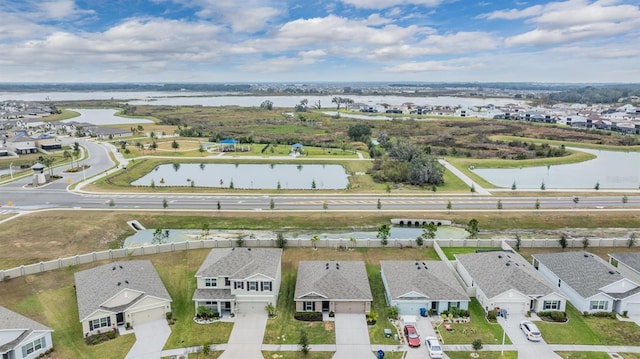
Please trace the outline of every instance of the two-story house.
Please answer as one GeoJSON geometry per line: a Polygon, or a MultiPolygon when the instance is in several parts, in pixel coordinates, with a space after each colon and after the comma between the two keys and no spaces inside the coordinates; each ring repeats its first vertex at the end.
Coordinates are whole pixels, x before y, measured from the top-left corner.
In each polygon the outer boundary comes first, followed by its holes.
{"type": "Polygon", "coordinates": [[[217,248],[212,250],[202,264],[196,274],[197,288],[194,293],[193,297],[196,313],[199,307],[211,308],[216,313],[222,315],[226,313],[236,313],[263,312],[268,304],[276,305],[281,281],[281,264],[282,248],[240,248],[217,248]]]}

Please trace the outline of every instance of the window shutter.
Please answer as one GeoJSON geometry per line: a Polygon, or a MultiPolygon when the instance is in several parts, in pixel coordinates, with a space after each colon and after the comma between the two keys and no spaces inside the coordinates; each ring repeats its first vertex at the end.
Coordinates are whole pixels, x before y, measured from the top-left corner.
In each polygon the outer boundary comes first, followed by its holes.
{"type": "Polygon", "coordinates": [[[264,282],[260,282],[260,291],[264,291],[264,282]]]}
{"type": "Polygon", "coordinates": [[[111,317],[107,317],[107,326],[110,327],[111,327],[111,317]]]}
{"type": "Polygon", "coordinates": [[[27,357],[28,356],[27,349],[26,345],[24,346],[22,346],[22,355],[23,357],[27,357]]]}
{"type": "Polygon", "coordinates": [[[42,348],[46,348],[46,339],[47,338],[43,337],[41,339],[42,348]]]}
{"type": "Polygon", "coordinates": [[[89,320],[89,325],[90,331],[93,331],[94,330],[93,321],[92,319],[90,322],[89,320]]]}

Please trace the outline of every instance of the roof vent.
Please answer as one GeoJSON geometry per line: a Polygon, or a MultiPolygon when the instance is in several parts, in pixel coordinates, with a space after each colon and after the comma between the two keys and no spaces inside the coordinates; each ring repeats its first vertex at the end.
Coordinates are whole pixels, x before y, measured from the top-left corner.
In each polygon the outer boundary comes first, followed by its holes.
{"type": "Polygon", "coordinates": [[[610,269],[609,274],[613,275],[614,273],[615,275],[615,271],[611,270],[610,269]]]}
{"type": "Polygon", "coordinates": [[[129,281],[127,280],[124,281],[126,282],[124,283],[129,284],[129,281]]]}
{"type": "Polygon", "coordinates": [[[417,266],[416,269],[419,270],[422,268],[419,266],[417,266]]]}
{"type": "Polygon", "coordinates": [[[120,286],[121,284],[121,282],[119,282],[118,281],[117,286],[120,286]]]}
{"type": "Polygon", "coordinates": [[[589,256],[589,255],[585,253],[584,256],[586,258],[590,257],[589,256]]]}
{"type": "Polygon", "coordinates": [[[417,267],[420,263],[419,262],[415,262],[415,264],[417,267]]]}
{"type": "Polygon", "coordinates": [[[421,263],[426,266],[426,263],[424,262],[421,263]]]}
{"type": "Polygon", "coordinates": [[[326,263],[325,265],[325,269],[327,269],[328,271],[329,267],[329,263],[326,263]]]}
{"type": "Polygon", "coordinates": [[[111,269],[115,271],[116,270],[116,266],[112,266],[114,267],[111,269]]]}
{"type": "Polygon", "coordinates": [[[498,255],[498,258],[502,258],[502,255],[498,255]]]}
{"type": "Polygon", "coordinates": [[[506,266],[510,266],[511,263],[509,261],[505,263],[506,266]]]}
{"type": "Polygon", "coordinates": [[[336,269],[339,270],[340,268],[340,267],[339,263],[336,263],[336,269]]]}
{"type": "Polygon", "coordinates": [[[123,269],[123,266],[121,265],[118,266],[120,267],[118,268],[123,269]]]}
{"type": "Polygon", "coordinates": [[[246,249],[249,251],[251,251],[251,248],[246,249]]]}

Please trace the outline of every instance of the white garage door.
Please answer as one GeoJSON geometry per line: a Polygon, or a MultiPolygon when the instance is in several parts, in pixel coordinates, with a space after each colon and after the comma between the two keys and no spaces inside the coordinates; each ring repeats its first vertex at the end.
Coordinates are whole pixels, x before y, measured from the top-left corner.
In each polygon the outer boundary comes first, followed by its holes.
{"type": "Polygon", "coordinates": [[[495,307],[499,307],[501,309],[505,309],[507,310],[507,314],[524,314],[525,312],[525,307],[526,307],[524,302],[497,302],[499,303],[495,303],[495,307]]]}
{"type": "Polygon", "coordinates": [[[238,302],[240,303],[236,303],[236,309],[235,309],[237,313],[259,313],[266,312],[265,308],[268,303],[266,302],[238,302]]]}
{"type": "Polygon", "coordinates": [[[338,313],[365,313],[365,303],[363,302],[336,302],[335,307],[335,312],[338,313]]]}
{"type": "Polygon", "coordinates": [[[399,313],[402,315],[413,315],[417,316],[420,315],[420,308],[427,308],[427,311],[430,307],[431,306],[427,303],[421,302],[423,303],[401,303],[398,305],[399,313]]]}
{"type": "Polygon", "coordinates": [[[628,303],[627,306],[628,315],[640,315],[640,303],[628,303]]]}
{"type": "Polygon", "coordinates": [[[164,306],[153,308],[138,312],[132,313],[131,318],[132,326],[154,320],[162,319],[166,318],[164,310],[164,306]]]}

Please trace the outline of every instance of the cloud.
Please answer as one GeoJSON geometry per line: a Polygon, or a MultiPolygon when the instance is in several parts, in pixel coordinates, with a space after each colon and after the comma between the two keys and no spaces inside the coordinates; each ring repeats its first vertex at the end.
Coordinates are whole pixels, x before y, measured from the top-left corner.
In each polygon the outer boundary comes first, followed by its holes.
{"type": "Polygon", "coordinates": [[[265,73],[278,73],[295,71],[298,68],[314,64],[317,62],[317,56],[286,57],[279,57],[257,61],[237,66],[236,69],[242,71],[265,73]]]}
{"type": "Polygon", "coordinates": [[[38,2],[36,5],[38,12],[42,17],[53,20],[61,20],[96,13],[92,10],[86,10],[78,8],[73,0],[53,0],[49,1],[38,2]]]}
{"type": "Polygon", "coordinates": [[[466,59],[453,59],[455,60],[443,61],[434,61],[414,62],[404,63],[386,68],[384,72],[401,73],[416,73],[423,72],[446,71],[466,71],[479,68],[484,65],[480,63],[473,63],[466,59]]]}
{"type": "Polygon", "coordinates": [[[407,5],[416,5],[428,7],[434,7],[439,5],[445,1],[443,0],[342,0],[342,2],[346,4],[351,5],[357,8],[370,9],[384,9],[396,6],[407,5]]]}

